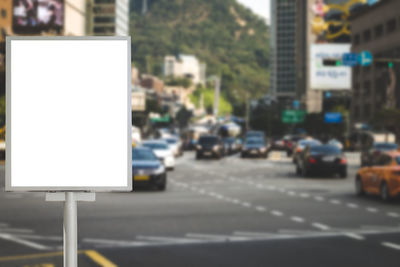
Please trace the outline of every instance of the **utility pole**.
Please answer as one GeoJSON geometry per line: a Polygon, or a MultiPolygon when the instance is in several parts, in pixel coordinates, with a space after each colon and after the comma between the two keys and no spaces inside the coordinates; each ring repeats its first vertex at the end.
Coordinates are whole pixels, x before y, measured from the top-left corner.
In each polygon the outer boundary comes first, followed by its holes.
{"type": "Polygon", "coordinates": [[[147,13],[148,9],[148,5],[147,0],[143,0],[142,3],[142,13],[143,15],[147,13]]]}
{"type": "Polygon", "coordinates": [[[218,76],[215,80],[214,97],[214,110],[213,112],[215,117],[218,118],[219,112],[220,94],[221,81],[219,77],[218,76]]]}

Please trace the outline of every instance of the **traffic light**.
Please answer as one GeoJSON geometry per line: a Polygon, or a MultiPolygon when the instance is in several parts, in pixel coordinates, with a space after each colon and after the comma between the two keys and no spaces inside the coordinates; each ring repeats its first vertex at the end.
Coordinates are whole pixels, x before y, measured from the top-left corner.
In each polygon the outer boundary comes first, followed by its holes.
{"type": "Polygon", "coordinates": [[[332,66],[330,67],[338,66],[336,67],[342,66],[342,62],[341,59],[323,59],[323,66],[332,66]]]}
{"type": "Polygon", "coordinates": [[[393,68],[394,65],[393,62],[389,62],[388,65],[389,68],[393,68]]]}

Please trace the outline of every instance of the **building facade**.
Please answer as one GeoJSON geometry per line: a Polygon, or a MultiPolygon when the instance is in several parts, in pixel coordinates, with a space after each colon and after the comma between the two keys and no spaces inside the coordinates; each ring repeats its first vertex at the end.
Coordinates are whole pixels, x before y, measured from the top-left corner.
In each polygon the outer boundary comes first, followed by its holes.
{"type": "Polygon", "coordinates": [[[129,0],[91,0],[93,5],[91,17],[92,18],[91,25],[91,34],[95,36],[129,36],[129,0]]]}
{"type": "Polygon", "coordinates": [[[353,68],[352,93],[352,98],[351,111],[353,123],[367,123],[372,122],[376,119],[376,115],[384,108],[400,108],[400,14],[400,1],[396,0],[383,0],[372,6],[367,6],[353,15],[351,19],[352,35],[352,51],[356,53],[364,51],[370,51],[374,57],[372,65],[365,67],[358,66],[353,68]]]}
{"type": "Polygon", "coordinates": [[[192,80],[193,84],[205,84],[206,80],[206,67],[205,63],[201,63],[195,56],[191,55],[178,55],[178,57],[172,56],[166,56],[164,59],[163,73],[165,77],[170,77],[188,78],[192,80]]]}

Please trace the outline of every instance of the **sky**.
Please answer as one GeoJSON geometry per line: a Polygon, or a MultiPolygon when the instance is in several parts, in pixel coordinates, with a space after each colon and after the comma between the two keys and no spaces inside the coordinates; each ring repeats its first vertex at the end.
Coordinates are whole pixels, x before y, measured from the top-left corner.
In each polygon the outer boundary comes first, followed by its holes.
{"type": "Polygon", "coordinates": [[[270,14],[269,4],[270,0],[239,0],[237,1],[241,3],[245,6],[250,8],[255,13],[269,20],[270,14]]]}

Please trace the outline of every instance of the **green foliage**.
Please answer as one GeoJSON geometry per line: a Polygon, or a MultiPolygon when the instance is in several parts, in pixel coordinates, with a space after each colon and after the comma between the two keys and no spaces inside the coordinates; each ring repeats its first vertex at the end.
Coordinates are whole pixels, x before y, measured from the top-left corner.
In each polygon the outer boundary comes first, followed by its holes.
{"type": "Polygon", "coordinates": [[[196,55],[199,59],[207,64],[207,74],[212,75],[219,75],[222,79],[222,91],[230,102],[238,106],[244,102],[246,91],[254,98],[267,93],[269,85],[269,76],[268,72],[269,60],[269,45],[268,28],[265,22],[234,0],[149,0],[149,12],[145,15],[141,15],[141,8],[142,0],[133,0],[130,13],[132,44],[132,59],[135,64],[142,72],[146,72],[156,75],[160,75],[164,55],[191,54],[196,55]]]}
{"type": "MultiPolygon", "coordinates": [[[[199,108],[201,96],[203,96],[204,106],[208,113],[212,113],[214,102],[214,89],[206,88],[199,88],[194,91],[194,92],[190,97],[191,101],[199,108]]],[[[220,95],[219,108],[219,114],[222,115],[228,115],[232,114],[232,110],[233,110],[232,106],[225,96],[222,94],[220,95]]]]}
{"type": "Polygon", "coordinates": [[[181,86],[187,89],[188,88],[192,85],[192,81],[190,79],[186,78],[180,78],[168,77],[165,82],[167,86],[181,86]]]}

